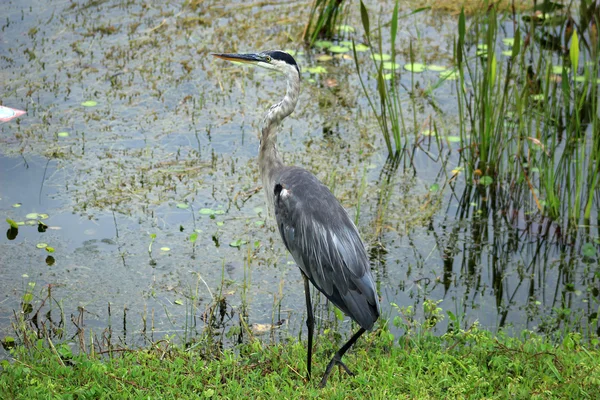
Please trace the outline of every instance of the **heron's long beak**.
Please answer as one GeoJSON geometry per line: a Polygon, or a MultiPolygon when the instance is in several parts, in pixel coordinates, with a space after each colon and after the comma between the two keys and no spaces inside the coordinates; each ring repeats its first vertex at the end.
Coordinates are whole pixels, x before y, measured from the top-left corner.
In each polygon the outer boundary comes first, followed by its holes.
{"type": "Polygon", "coordinates": [[[215,57],[230,61],[234,61],[246,63],[250,63],[255,64],[261,62],[266,62],[265,57],[259,54],[255,53],[244,54],[226,53],[213,53],[212,55],[215,57]]]}

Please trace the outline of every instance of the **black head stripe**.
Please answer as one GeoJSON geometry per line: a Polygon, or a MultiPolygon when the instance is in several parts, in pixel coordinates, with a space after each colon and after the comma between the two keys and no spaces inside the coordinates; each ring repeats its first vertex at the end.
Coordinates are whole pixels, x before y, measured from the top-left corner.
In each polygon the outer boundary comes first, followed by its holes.
{"type": "Polygon", "coordinates": [[[299,74],[299,68],[294,58],[289,54],[285,52],[278,50],[274,50],[272,51],[268,51],[264,53],[270,56],[274,59],[286,62],[287,64],[295,66],[299,74]]]}
{"type": "Polygon", "coordinates": [[[281,184],[279,183],[277,183],[274,188],[274,194],[275,196],[279,196],[283,188],[281,184]]]}

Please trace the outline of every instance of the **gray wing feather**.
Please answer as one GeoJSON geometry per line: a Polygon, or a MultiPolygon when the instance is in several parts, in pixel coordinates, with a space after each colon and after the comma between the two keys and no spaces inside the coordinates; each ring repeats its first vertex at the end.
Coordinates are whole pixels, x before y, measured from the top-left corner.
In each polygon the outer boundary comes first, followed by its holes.
{"type": "Polygon", "coordinates": [[[302,271],[317,288],[335,305],[366,329],[371,329],[380,314],[379,303],[366,252],[357,230],[345,210],[325,185],[309,172],[298,167],[284,167],[273,186],[266,195],[274,196],[274,208],[277,225],[285,245],[302,271]]]}

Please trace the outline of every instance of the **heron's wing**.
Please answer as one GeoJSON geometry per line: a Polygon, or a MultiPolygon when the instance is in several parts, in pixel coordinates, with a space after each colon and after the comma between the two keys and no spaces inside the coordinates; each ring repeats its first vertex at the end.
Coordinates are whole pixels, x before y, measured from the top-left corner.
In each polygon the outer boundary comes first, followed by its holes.
{"type": "Polygon", "coordinates": [[[365,328],[370,329],[379,315],[379,304],[366,252],[357,230],[344,209],[330,191],[313,175],[304,169],[293,167],[286,167],[279,176],[271,193],[274,198],[274,209],[279,231],[286,246],[303,272],[317,288],[339,308],[365,328]]]}

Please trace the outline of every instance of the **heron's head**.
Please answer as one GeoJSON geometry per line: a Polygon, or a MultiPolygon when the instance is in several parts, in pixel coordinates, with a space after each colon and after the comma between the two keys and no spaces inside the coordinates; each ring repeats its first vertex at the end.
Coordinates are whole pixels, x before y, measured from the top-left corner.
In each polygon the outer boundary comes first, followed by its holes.
{"type": "Polygon", "coordinates": [[[278,71],[288,75],[297,74],[295,75],[300,76],[299,68],[294,58],[288,53],[278,50],[272,50],[259,53],[236,54],[228,53],[223,53],[211,54],[214,56],[226,60],[253,64],[265,68],[278,71]]]}

